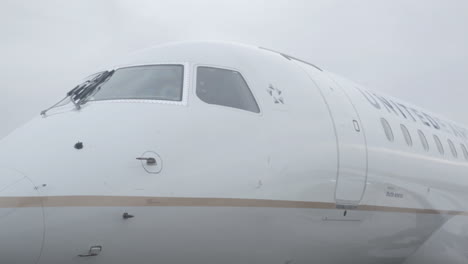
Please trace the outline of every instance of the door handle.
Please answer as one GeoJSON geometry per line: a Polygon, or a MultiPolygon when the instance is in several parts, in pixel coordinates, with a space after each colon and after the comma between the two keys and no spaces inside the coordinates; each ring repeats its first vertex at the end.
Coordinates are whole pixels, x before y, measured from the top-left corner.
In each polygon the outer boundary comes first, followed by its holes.
{"type": "Polygon", "coordinates": [[[356,132],[360,132],[361,130],[359,123],[357,120],[353,120],[353,122],[354,128],[356,132]]]}
{"type": "Polygon", "coordinates": [[[151,157],[139,157],[135,159],[142,161],[146,161],[146,164],[149,165],[157,165],[156,159],[151,157]]]}

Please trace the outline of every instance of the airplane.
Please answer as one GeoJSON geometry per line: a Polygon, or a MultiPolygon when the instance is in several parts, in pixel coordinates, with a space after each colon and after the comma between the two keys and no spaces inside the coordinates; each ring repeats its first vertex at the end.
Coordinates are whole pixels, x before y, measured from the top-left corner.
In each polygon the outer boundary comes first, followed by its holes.
{"type": "Polygon", "coordinates": [[[194,41],[164,44],[133,53],[99,69],[66,94],[65,98],[4,138],[0,142],[0,263],[44,264],[57,263],[200,263],[235,264],[246,263],[291,264],[314,263],[385,263],[389,264],[468,263],[468,128],[401,100],[374,92],[305,61],[283,53],[260,47],[224,42],[194,41]]]}

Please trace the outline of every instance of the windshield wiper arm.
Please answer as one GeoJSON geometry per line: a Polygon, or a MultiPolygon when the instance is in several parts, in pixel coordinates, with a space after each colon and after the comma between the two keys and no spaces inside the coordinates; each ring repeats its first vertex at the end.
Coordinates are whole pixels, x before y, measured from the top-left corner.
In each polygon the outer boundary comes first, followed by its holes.
{"type": "Polygon", "coordinates": [[[70,100],[74,105],[77,110],[81,109],[81,104],[85,103],[85,99],[98,87],[108,80],[112,76],[115,71],[113,70],[104,72],[95,78],[89,81],[87,81],[77,86],[67,93],[65,97],[57,103],[47,109],[42,111],[40,115],[45,116],[48,111],[56,107],[68,98],[70,98],[70,100]]]}
{"type": "Polygon", "coordinates": [[[80,109],[80,106],[85,103],[87,98],[99,87],[107,81],[112,76],[115,71],[113,70],[111,71],[107,71],[103,73],[94,79],[88,84],[73,90],[69,93],[71,95],[69,95],[72,101],[77,109],[80,109]]]}

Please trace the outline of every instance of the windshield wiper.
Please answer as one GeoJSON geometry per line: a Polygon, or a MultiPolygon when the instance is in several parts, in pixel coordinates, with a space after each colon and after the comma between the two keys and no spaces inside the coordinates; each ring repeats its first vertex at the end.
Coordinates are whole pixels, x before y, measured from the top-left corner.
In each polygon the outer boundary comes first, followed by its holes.
{"type": "Polygon", "coordinates": [[[72,102],[74,102],[76,108],[79,109],[81,105],[85,103],[88,97],[95,92],[95,90],[101,87],[104,83],[108,81],[115,71],[113,69],[112,71],[108,71],[104,72],[103,73],[84,85],[81,85],[77,87],[68,93],[67,94],[71,99],[72,102]]]}
{"type": "Polygon", "coordinates": [[[77,86],[66,94],[65,98],[64,98],[49,108],[41,112],[41,116],[45,116],[48,111],[58,106],[64,101],[69,98],[74,105],[77,110],[81,109],[81,105],[85,103],[87,98],[97,89],[108,80],[109,80],[115,71],[113,70],[111,71],[107,71],[102,73],[93,79],[85,82],[77,86]]]}

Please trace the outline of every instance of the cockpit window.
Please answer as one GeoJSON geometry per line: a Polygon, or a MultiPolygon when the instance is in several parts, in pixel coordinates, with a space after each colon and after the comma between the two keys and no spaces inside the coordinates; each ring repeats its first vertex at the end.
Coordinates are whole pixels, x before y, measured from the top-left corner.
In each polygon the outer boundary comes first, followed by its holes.
{"type": "Polygon", "coordinates": [[[196,94],[201,100],[209,104],[225,106],[250,111],[256,113],[261,112],[255,99],[246,82],[240,73],[236,71],[216,68],[208,67],[198,67],[197,72],[196,94]]]}
{"type": "Polygon", "coordinates": [[[117,69],[104,81],[103,81],[83,100],[87,101],[110,100],[129,99],[152,100],[182,101],[183,87],[183,65],[151,65],[149,66],[137,66],[117,69]]]}

